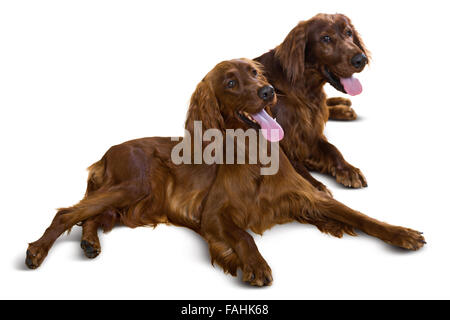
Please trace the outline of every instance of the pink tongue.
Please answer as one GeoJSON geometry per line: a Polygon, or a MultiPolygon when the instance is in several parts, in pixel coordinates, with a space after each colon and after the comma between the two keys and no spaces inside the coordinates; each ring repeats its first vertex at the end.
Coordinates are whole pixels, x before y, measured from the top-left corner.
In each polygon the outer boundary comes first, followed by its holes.
{"type": "Polygon", "coordinates": [[[361,94],[362,90],[362,86],[359,80],[353,77],[352,77],[344,79],[342,78],[341,77],[340,81],[344,88],[348,95],[355,96],[361,94]]]}
{"type": "Polygon", "coordinates": [[[264,109],[257,114],[251,116],[260,124],[264,138],[270,142],[277,142],[283,139],[284,135],[284,132],[281,126],[271,117],[267,113],[264,109]]]}

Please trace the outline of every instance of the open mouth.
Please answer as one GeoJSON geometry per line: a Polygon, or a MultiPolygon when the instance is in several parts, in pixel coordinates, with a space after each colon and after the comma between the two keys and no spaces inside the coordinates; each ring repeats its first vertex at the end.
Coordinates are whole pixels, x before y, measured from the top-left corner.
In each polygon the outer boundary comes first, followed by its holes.
{"type": "Polygon", "coordinates": [[[237,113],[242,121],[251,127],[258,130],[262,128],[261,127],[258,123],[248,112],[242,111],[238,111],[237,113]]]}
{"type": "Polygon", "coordinates": [[[251,127],[257,130],[261,129],[264,138],[270,142],[277,142],[283,139],[284,135],[284,132],[281,126],[277,123],[276,119],[272,118],[263,108],[261,111],[255,114],[251,114],[247,112],[243,111],[238,111],[237,113],[240,119],[251,127]]]}
{"type": "Polygon", "coordinates": [[[331,72],[328,68],[324,67],[323,69],[323,73],[326,79],[335,89],[349,95],[354,96],[359,95],[362,91],[362,86],[358,79],[352,76],[348,78],[341,78],[331,72]]]}
{"type": "Polygon", "coordinates": [[[326,79],[333,87],[339,91],[344,92],[342,93],[347,93],[344,88],[340,81],[340,80],[341,79],[327,69],[329,68],[324,67],[323,70],[324,75],[326,79]]]}

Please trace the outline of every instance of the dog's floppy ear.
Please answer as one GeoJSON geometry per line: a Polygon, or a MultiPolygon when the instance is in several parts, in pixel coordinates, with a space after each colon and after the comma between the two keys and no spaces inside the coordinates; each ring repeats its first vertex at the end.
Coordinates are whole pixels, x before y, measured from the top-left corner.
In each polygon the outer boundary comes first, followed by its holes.
{"type": "Polygon", "coordinates": [[[348,23],[352,30],[353,36],[353,41],[363,52],[367,57],[370,62],[371,59],[371,54],[369,50],[366,47],[361,37],[356,29],[352,23],[352,21],[346,16],[342,14],[338,14],[341,16],[345,19],[346,19],[348,23]]]}
{"type": "Polygon", "coordinates": [[[197,87],[191,98],[185,127],[188,131],[192,133],[194,129],[194,121],[201,121],[203,130],[212,129],[217,129],[225,131],[224,120],[221,114],[219,104],[215,95],[210,85],[204,78],[197,86],[197,87]]]}
{"type": "Polygon", "coordinates": [[[307,21],[302,21],[289,33],[285,39],[275,50],[275,55],[279,60],[287,76],[291,83],[295,83],[299,78],[303,76],[305,65],[305,51],[307,40],[307,21]]]}
{"type": "Polygon", "coordinates": [[[371,59],[371,52],[367,49],[358,32],[354,27],[352,24],[350,24],[353,30],[353,38],[354,42],[363,52],[367,57],[369,62],[371,59]]]}

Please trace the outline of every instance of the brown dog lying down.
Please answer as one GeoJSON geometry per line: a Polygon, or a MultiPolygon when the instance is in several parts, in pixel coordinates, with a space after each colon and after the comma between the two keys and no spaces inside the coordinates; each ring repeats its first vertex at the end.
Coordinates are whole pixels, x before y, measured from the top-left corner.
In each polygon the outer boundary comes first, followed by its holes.
{"type": "MultiPolygon", "coordinates": [[[[89,226],[83,225],[83,235],[86,253],[99,248],[97,228],[111,229],[116,222],[131,227],[168,223],[189,228],[200,234],[208,243],[212,261],[218,264],[227,272],[233,275],[241,268],[243,281],[258,286],[270,285],[272,281],[271,269],[259,252],[252,237],[246,230],[250,230],[259,234],[275,225],[295,221],[312,224],[322,231],[341,238],[344,233],[355,235],[354,229],[359,229],[390,244],[411,250],[417,250],[425,244],[424,239],[420,232],[378,221],[349,208],[316,189],[296,172],[283,152],[279,154],[279,171],[273,175],[260,175],[262,164],[174,164],[171,159],[171,151],[176,143],[169,138],[156,137],[134,140],[112,147],[100,161],[91,166],[86,195],[80,202],[72,207],[59,210],[50,226],[39,240],[29,245],[26,255],[26,265],[33,269],[39,267],[55,240],[63,233],[78,223],[89,220],[89,226]]],[[[277,102],[273,89],[264,77],[258,64],[250,60],[240,59],[220,63],[200,82],[192,96],[187,116],[186,129],[193,135],[195,120],[201,120],[205,129],[215,128],[224,133],[226,129],[274,128],[282,134],[282,130],[266,111],[277,102]]]]}
{"type": "Polygon", "coordinates": [[[348,163],[336,147],[328,142],[323,132],[327,119],[352,120],[357,118],[351,106],[350,100],[342,98],[332,98],[327,100],[323,87],[328,82],[338,90],[351,95],[358,95],[362,90],[360,82],[352,75],[356,72],[361,72],[367,63],[369,55],[361,39],[349,18],[340,14],[331,15],[320,14],[309,20],[300,22],[288,35],[279,46],[255,59],[263,65],[267,79],[274,86],[278,96],[278,102],[272,112],[285,131],[285,137],[281,144],[284,151],[296,170],[300,174],[319,190],[329,192],[323,184],[311,176],[307,169],[332,175],[338,183],[354,188],[367,187],[367,182],[361,171],[348,163]]]}

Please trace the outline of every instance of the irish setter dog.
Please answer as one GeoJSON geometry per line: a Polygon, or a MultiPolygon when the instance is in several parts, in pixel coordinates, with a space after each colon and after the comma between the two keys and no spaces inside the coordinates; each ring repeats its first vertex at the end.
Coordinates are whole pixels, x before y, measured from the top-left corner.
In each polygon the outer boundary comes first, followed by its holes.
{"type": "MultiPolygon", "coordinates": [[[[411,250],[417,250],[425,244],[422,234],[413,230],[380,222],[345,206],[323,192],[319,191],[295,171],[284,153],[279,153],[279,170],[274,175],[260,175],[260,169],[266,166],[258,161],[254,164],[174,164],[170,153],[176,143],[170,138],[153,137],[129,141],[109,149],[100,161],[90,167],[87,189],[84,199],[72,207],[59,209],[51,224],[40,239],[30,244],[26,253],[26,265],[33,269],[39,267],[57,238],[76,224],[83,223],[83,247],[87,256],[92,257],[99,253],[100,246],[97,234],[99,226],[108,231],[117,223],[133,228],[140,226],[167,223],[192,229],[203,237],[208,243],[212,261],[221,266],[225,272],[236,275],[238,269],[242,270],[242,280],[256,286],[263,286],[272,284],[271,269],[259,252],[252,237],[246,230],[250,230],[259,234],[275,225],[295,221],[312,224],[322,231],[341,238],[344,233],[355,235],[355,228],[390,244],[411,250]]],[[[227,129],[255,130],[261,128],[274,128],[282,133],[282,129],[270,115],[270,107],[276,104],[277,99],[273,89],[263,75],[259,64],[250,60],[240,59],[220,63],[200,82],[192,96],[187,116],[186,125],[187,132],[194,134],[194,121],[201,121],[205,129],[216,129],[224,134],[227,129]]],[[[268,148],[273,150],[273,146],[269,143],[268,148]]],[[[206,142],[201,148],[208,147],[206,142]]]]}
{"type": "Polygon", "coordinates": [[[272,112],[285,131],[285,137],[282,142],[283,149],[296,170],[300,174],[319,190],[329,192],[325,186],[310,175],[309,170],[317,171],[331,175],[340,183],[347,187],[359,188],[368,186],[366,179],[360,170],[347,162],[337,148],[328,142],[323,132],[327,119],[350,120],[356,119],[356,114],[351,107],[350,100],[342,98],[327,99],[323,87],[327,82],[338,90],[351,95],[356,95],[362,92],[361,83],[352,75],[363,70],[369,59],[369,54],[356,30],[348,17],[341,14],[320,14],[309,20],[300,22],[287,36],[279,46],[255,59],[263,65],[267,79],[275,88],[278,95],[278,102],[272,112]]]}

